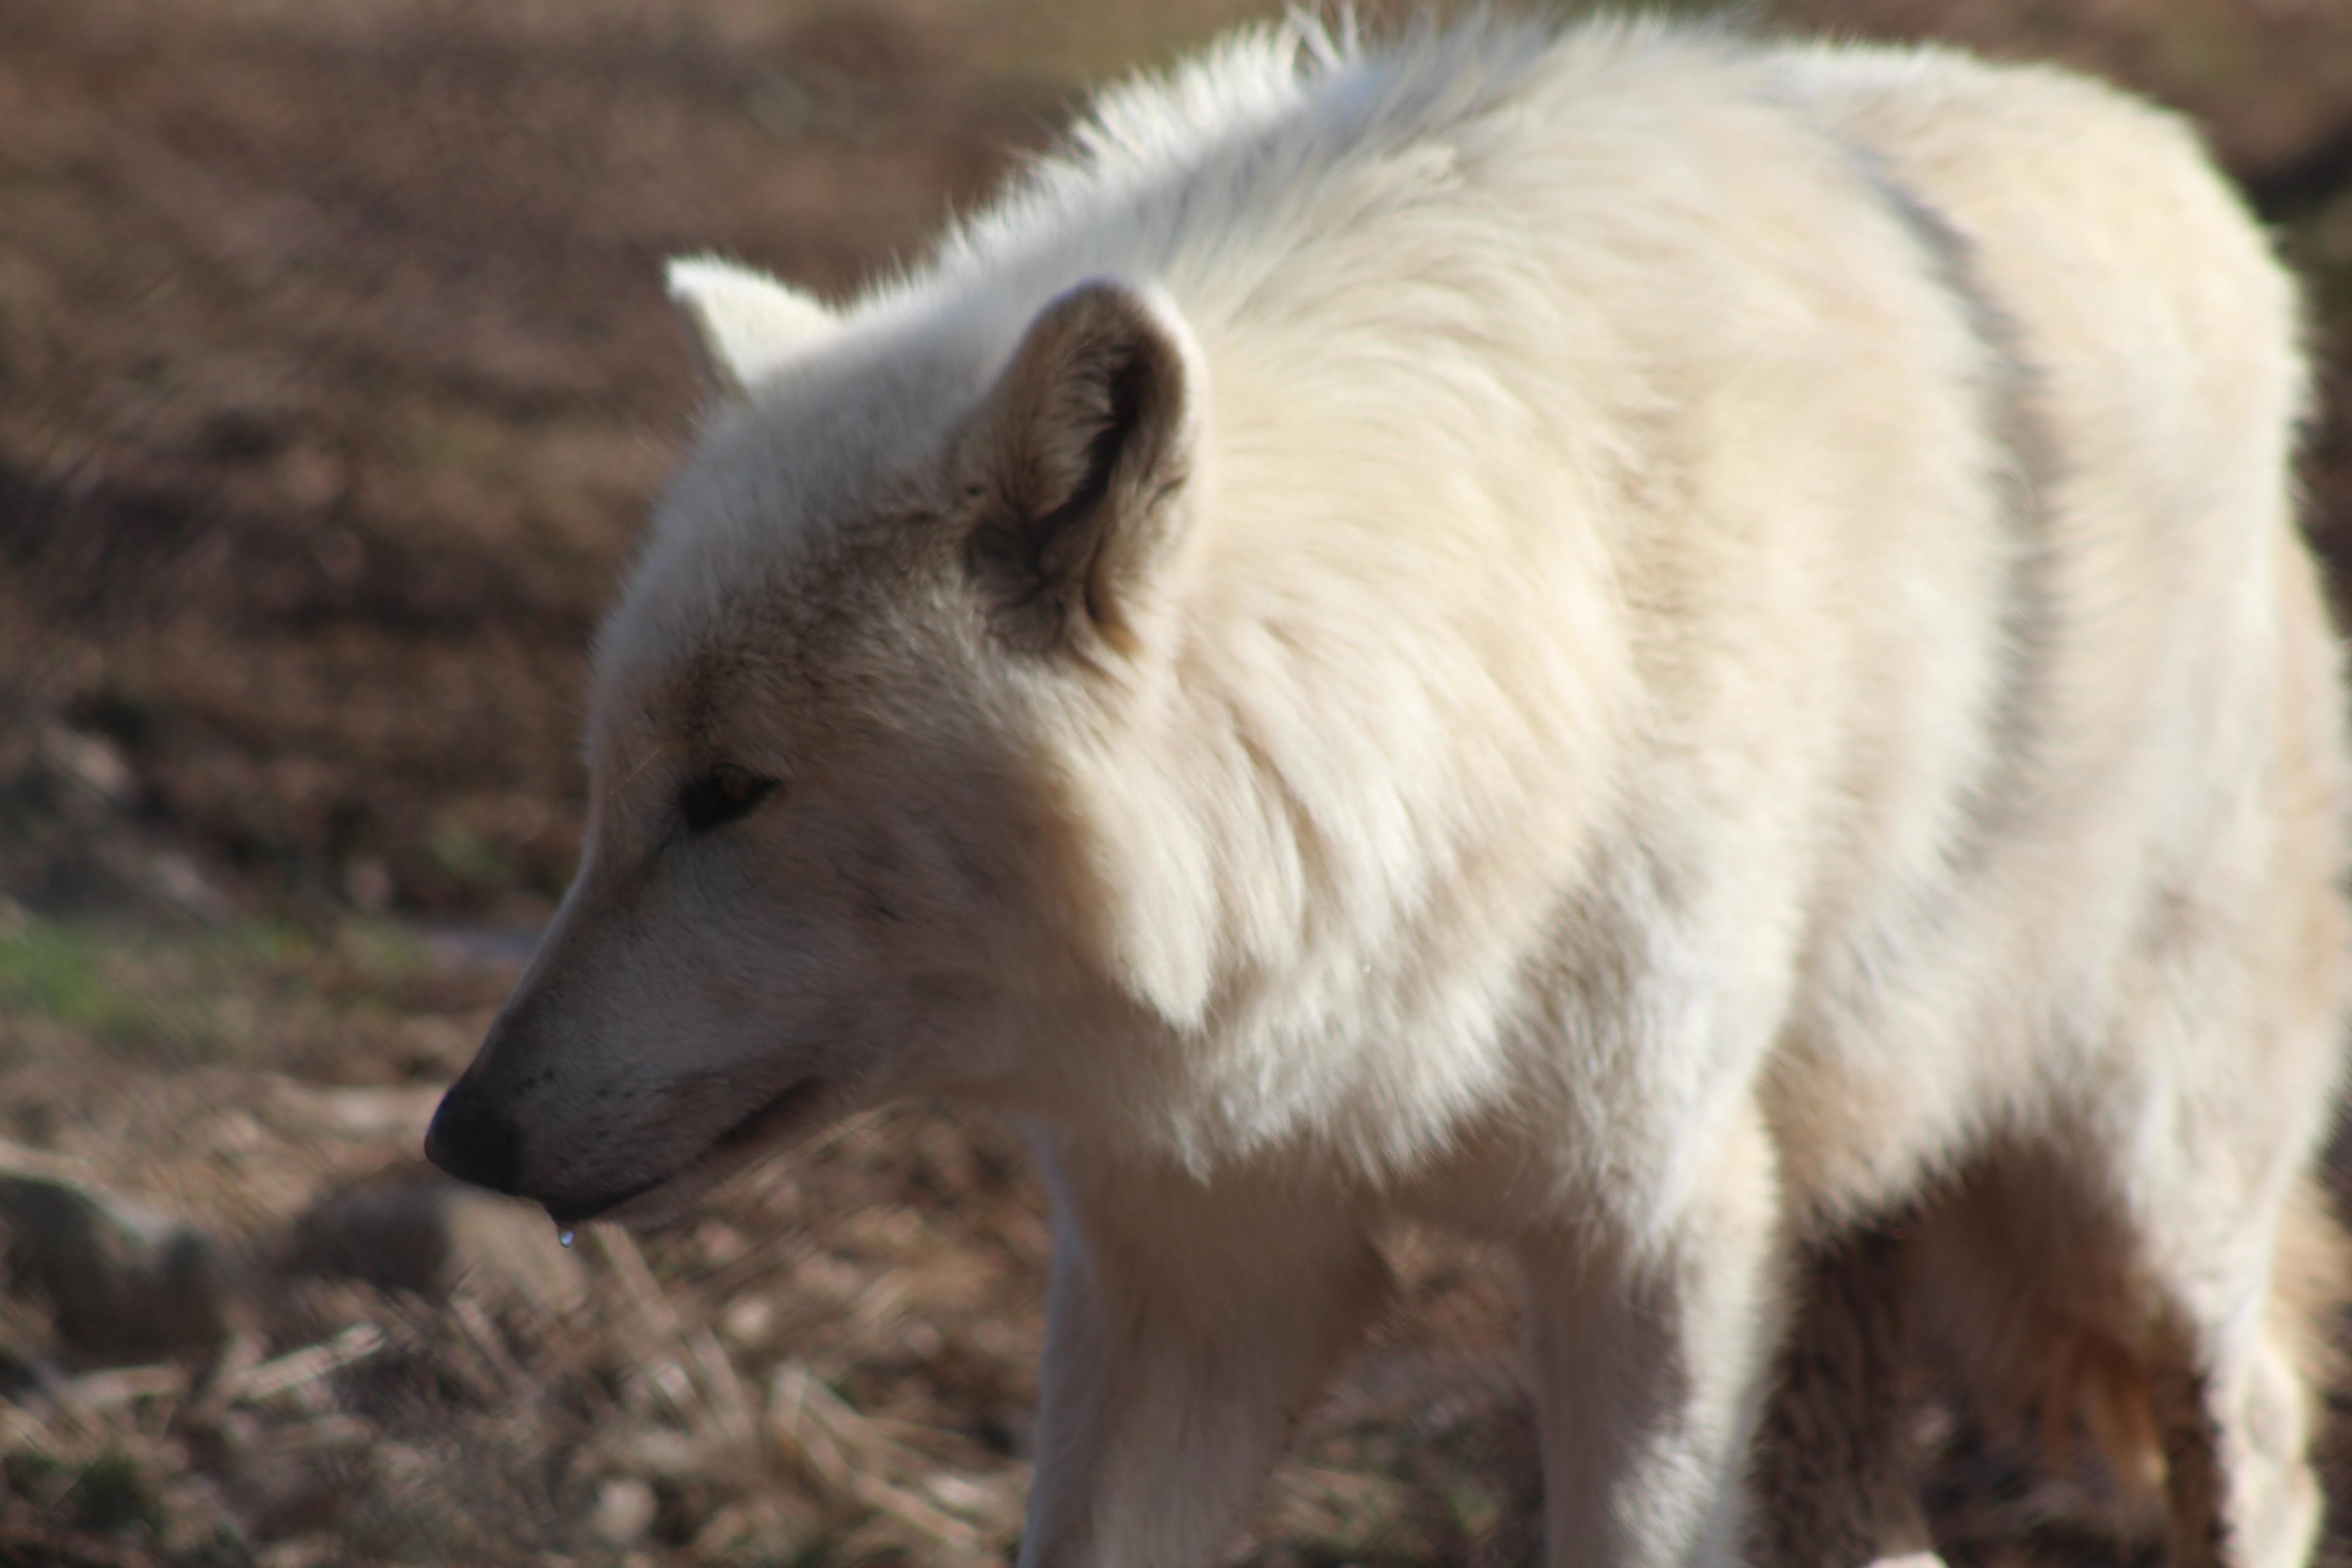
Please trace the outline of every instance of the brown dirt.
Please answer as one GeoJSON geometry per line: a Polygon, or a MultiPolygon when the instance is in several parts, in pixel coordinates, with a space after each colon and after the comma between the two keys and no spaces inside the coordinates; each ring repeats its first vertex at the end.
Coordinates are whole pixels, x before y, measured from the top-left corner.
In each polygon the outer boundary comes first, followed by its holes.
{"type": "MultiPolygon", "coordinates": [[[[664,256],[718,247],[831,291],[905,253],[1061,117],[1079,80],[1201,36],[1250,7],[1226,0],[1111,9],[1064,0],[191,0],[0,6],[0,1133],[237,1239],[253,1287],[232,1357],[279,1370],[365,1326],[376,1350],[282,1388],[245,1364],[112,1368],[79,1356],[33,1305],[0,1299],[0,1563],[965,1562],[1002,1552],[1015,1526],[1047,1241],[1041,1202],[1003,1131],[913,1109],[870,1121],[724,1194],[700,1221],[647,1243],[589,1241],[590,1305],[569,1314],[436,1301],[286,1272],[285,1226],[321,1191],[411,1165],[423,1108],[465,1058],[515,971],[509,934],[536,927],[570,871],[583,803],[575,748],[586,642],[698,401],[693,365],[657,291],[664,256]],[[650,1495],[641,1530],[608,1526],[650,1495]]],[[[2352,559],[2352,11],[2327,0],[1788,0],[1793,20],[2090,64],[2195,111],[2309,273],[2330,395],[2312,447],[2313,532],[2335,560],[2352,559]]],[[[1348,1376],[1280,1483],[1252,1563],[1523,1563],[1534,1541],[1532,1432],[1507,1360],[1509,1306],[1492,1258],[1426,1237],[1402,1238],[1411,1301],[1348,1376]]],[[[1946,1488],[1957,1562],[2092,1561],[2063,1523],[2081,1499],[1977,1468],[1946,1488]]]]}

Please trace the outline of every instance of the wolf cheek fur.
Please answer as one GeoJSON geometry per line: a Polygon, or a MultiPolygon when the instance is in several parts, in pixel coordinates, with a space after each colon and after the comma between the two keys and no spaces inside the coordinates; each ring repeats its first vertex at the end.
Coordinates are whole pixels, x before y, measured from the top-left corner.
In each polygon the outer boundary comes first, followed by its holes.
{"type": "Polygon", "coordinates": [[[837,310],[720,261],[672,272],[728,395],[672,489],[599,650],[589,739],[593,808],[582,870],[541,955],[454,1096],[437,1155],[467,1169],[462,1130],[499,1128],[500,1180],[567,1213],[647,1220],[849,1110],[912,1092],[994,1104],[1033,1125],[1060,1215],[1027,1563],[1180,1565],[1214,1559],[1300,1408],[1381,1303],[1381,1224],[1405,1214],[1500,1238],[1525,1275],[1554,1563],[1843,1563],[1927,1548],[1884,1394],[1918,1336],[1945,1338],[1990,1410],[2075,1411],[2149,1484],[2180,1563],[2301,1564],[2316,1531],[2305,1336],[2329,1233],[2308,1175],[2336,1093],[2346,988],[2338,654],[2288,503],[2289,440],[2304,392],[2291,286],[2185,130],[2081,79],[1942,53],[1769,44],[1654,24],[1550,27],[1491,16],[1373,46],[1261,30],[1102,99],[1072,142],[913,269],[837,310]],[[739,813],[679,821],[680,791],[727,768],[768,785],[739,813]]]}

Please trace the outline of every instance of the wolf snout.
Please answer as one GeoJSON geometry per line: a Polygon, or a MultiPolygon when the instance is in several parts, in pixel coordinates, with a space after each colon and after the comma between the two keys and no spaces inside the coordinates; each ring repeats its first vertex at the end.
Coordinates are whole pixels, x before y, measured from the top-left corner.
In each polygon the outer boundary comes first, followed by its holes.
{"type": "Polygon", "coordinates": [[[487,1100],[470,1073],[461,1076],[442,1099],[426,1132],[423,1152],[431,1163],[456,1179],[509,1194],[519,1192],[520,1169],[520,1135],[512,1119],[487,1100]]]}

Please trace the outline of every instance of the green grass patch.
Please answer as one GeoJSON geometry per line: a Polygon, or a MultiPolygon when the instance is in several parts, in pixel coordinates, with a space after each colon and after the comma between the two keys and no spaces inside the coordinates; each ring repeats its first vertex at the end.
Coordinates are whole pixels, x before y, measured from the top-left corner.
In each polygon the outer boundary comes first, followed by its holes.
{"type": "Polygon", "coordinates": [[[0,1017],[37,1018],[126,1056],[163,1065],[248,1058],[255,1003],[307,998],[315,989],[306,976],[319,946],[294,927],[275,922],[245,922],[193,932],[129,931],[78,921],[32,920],[0,931],[0,1017]]]}
{"type": "Polygon", "coordinates": [[[110,958],[113,950],[105,938],[87,927],[34,921],[21,930],[0,935],[0,1014],[37,1016],[117,1047],[143,1045],[167,1026],[156,1005],[124,987],[110,972],[110,958]]]}
{"type": "Polygon", "coordinates": [[[387,920],[359,920],[344,925],[339,933],[338,946],[362,977],[370,984],[389,990],[415,977],[427,967],[430,959],[425,944],[413,930],[387,920]]]}
{"type": "Polygon", "coordinates": [[[372,1037],[415,1010],[446,1005],[431,953],[416,933],[391,921],[351,921],[319,930],[283,921],[242,921],[202,929],[131,926],[20,917],[0,927],[0,1037],[10,1020],[40,1021],[55,1030],[142,1064],[174,1068],[210,1062],[262,1065],[352,1030],[372,1037]]]}
{"type": "Polygon", "coordinates": [[[428,835],[424,845],[426,854],[442,871],[463,882],[485,889],[503,888],[513,882],[513,870],[501,848],[490,839],[454,821],[444,821],[428,835]]]}

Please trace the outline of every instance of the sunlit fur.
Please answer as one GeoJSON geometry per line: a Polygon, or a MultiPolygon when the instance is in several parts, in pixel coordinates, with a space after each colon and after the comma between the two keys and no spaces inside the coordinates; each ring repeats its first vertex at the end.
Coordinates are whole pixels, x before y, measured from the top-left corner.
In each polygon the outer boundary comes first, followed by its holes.
{"type": "Polygon", "coordinates": [[[2304,394],[2291,286],[2181,124],[2074,77],[1924,51],[1777,45],[1648,23],[1553,26],[1492,16],[1378,44],[1265,28],[1104,97],[1071,140],[912,269],[832,309],[707,260],[672,275],[729,394],[675,484],[600,648],[588,750],[595,809],[578,885],[469,1080],[520,1128],[522,1190],[572,1208],[634,1191],[623,1218],[671,1213],[733,1167],[856,1107],[912,1092],[984,1101],[1032,1125],[1062,1213],[1027,1563],[1189,1565],[1215,1558],[1321,1374],[1380,1305],[1379,1226],[1402,1214],[1502,1237],[1526,1271],[1552,1562],[1563,1568],[1727,1562],[1755,1526],[1744,1477],[1798,1254],[1903,1209],[1927,1330],[1986,1339],[1985,1366],[2039,1367],[2017,1333],[2075,1331],[2168,1427],[2158,1470],[2184,1563],[2302,1563],[2315,1529],[2303,1380],[2270,1296],[2275,1233],[2331,1115],[2345,990],[2337,656],[2288,498],[2289,443],[2304,394]],[[784,782],[740,824],[682,836],[677,792],[720,761],[784,782]],[[757,1105],[811,1085],[710,1154],[757,1105]]]}

